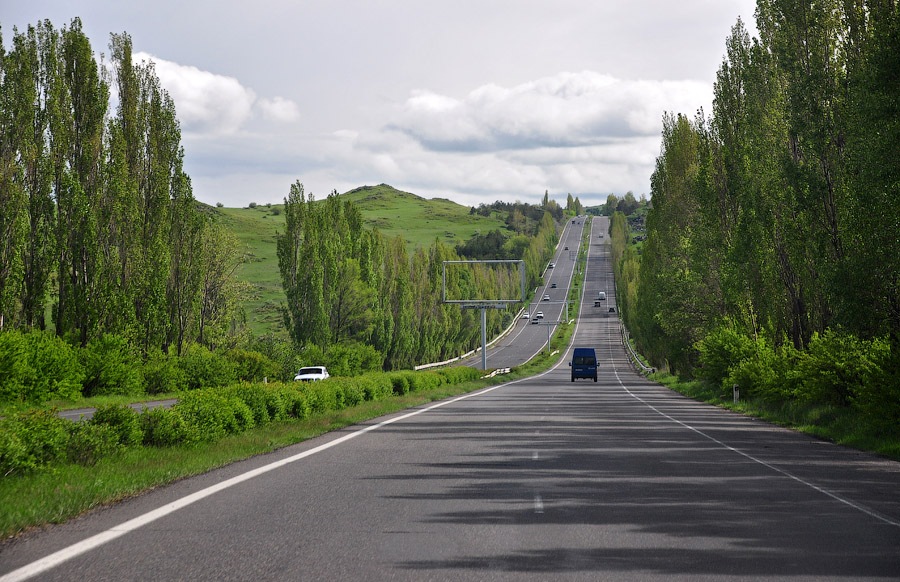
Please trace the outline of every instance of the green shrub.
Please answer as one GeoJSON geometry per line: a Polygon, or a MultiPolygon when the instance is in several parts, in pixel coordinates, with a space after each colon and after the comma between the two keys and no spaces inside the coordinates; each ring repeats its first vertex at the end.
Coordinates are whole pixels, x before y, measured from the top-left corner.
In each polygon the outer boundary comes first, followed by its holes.
{"type": "Polygon", "coordinates": [[[227,405],[230,407],[234,420],[235,421],[227,426],[228,434],[234,434],[246,431],[253,428],[256,424],[253,412],[245,402],[236,397],[226,398],[227,405]]]}
{"type": "Polygon", "coordinates": [[[376,401],[393,395],[393,386],[392,381],[389,375],[380,371],[379,373],[370,373],[356,378],[358,385],[362,388],[365,401],[376,401]]]}
{"type": "MultiPolygon", "coordinates": [[[[333,345],[322,355],[321,363],[327,367],[331,376],[344,377],[357,376],[367,372],[382,371],[383,356],[374,346],[358,342],[347,342],[333,345]]],[[[309,365],[315,365],[314,361],[309,365]]]]}
{"type": "Polygon", "coordinates": [[[481,371],[475,368],[464,366],[457,366],[453,367],[438,368],[435,372],[445,378],[447,384],[457,384],[475,380],[481,377],[481,371]]]}
{"type": "Polygon", "coordinates": [[[48,332],[37,330],[32,330],[26,333],[13,330],[0,333],[0,402],[41,404],[51,399],[76,400],[81,396],[82,383],[84,379],[84,370],[79,360],[77,350],[60,338],[48,332]]]}
{"type": "Polygon", "coordinates": [[[144,435],[144,445],[161,447],[195,443],[200,440],[199,435],[183,418],[179,410],[159,407],[147,410],[141,414],[141,423],[144,435]]]}
{"type": "Polygon", "coordinates": [[[214,442],[229,434],[237,434],[254,426],[254,416],[250,408],[239,397],[210,389],[187,392],[174,407],[182,416],[187,424],[195,431],[200,441],[214,442]]]}
{"type": "Polygon", "coordinates": [[[228,432],[228,426],[235,424],[234,416],[230,409],[223,406],[223,399],[217,396],[210,390],[195,390],[185,394],[174,407],[184,420],[198,440],[206,442],[214,442],[224,437],[228,432]]]}
{"type": "Polygon", "coordinates": [[[122,448],[119,442],[119,435],[115,428],[107,424],[96,424],[88,422],[72,422],[67,446],[67,461],[86,466],[94,466],[101,458],[109,456],[117,452],[122,448]]]}
{"type": "Polygon", "coordinates": [[[864,413],[869,425],[868,429],[875,435],[886,440],[900,441],[900,379],[900,353],[891,353],[890,348],[882,345],[889,343],[885,340],[879,340],[872,358],[873,367],[868,368],[865,380],[854,402],[854,406],[864,413]]]}
{"type": "Polygon", "coordinates": [[[695,347],[699,353],[699,368],[695,369],[695,375],[699,378],[707,381],[716,386],[722,385],[729,375],[730,368],[755,355],[757,347],[754,340],[744,335],[728,325],[723,325],[712,331],[701,340],[695,343],[695,347]]]}
{"type": "Polygon", "coordinates": [[[394,395],[404,395],[410,392],[410,382],[409,378],[410,374],[409,372],[395,372],[390,375],[394,395]]]}
{"type": "Polygon", "coordinates": [[[56,410],[36,410],[12,415],[0,421],[0,475],[7,476],[16,473],[21,473],[42,468],[52,463],[65,459],[69,437],[69,421],[58,417],[56,410]]]}
{"type": "Polygon", "coordinates": [[[266,403],[267,408],[270,418],[274,421],[281,421],[286,419],[291,415],[292,401],[286,390],[282,388],[270,389],[265,391],[266,403]]]}
{"type": "Polygon", "coordinates": [[[798,397],[809,401],[842,406],[850,406],[861,393],[865,392],[867,379],[871,377],[878,367],[877,362],[884,360],[889,350],[889,345],[887,341],[866,342],[852,335],[828,330],[822,334],[814,334],[807,350],[799,361],[800,385],[798,397]]]}
{"type": "Polygon", "coordinates": [[[410,391],[429,390],[438,387],[444,383],[444,376],[434,371],[421,371],[410,374],[409,378],[410,384],[410,391]]]}
{"type": "Polygon", "coordinates": [[[361,385],[358,383],[356,378],[339,378],[332,381],[342,393],[343,407],[353,407],[363,402],[365,398],[365,393],[361,385]]]}
{"type": "Polygon", "coordinates": [[[150,354],[143,366],[143,374],[146,392],[152,394],[179,392],[185,390],[187,385],[185,372],[178,366],[178,357],[173,354],[165,354],[160,348],[155,348],[150,354]]]}
{"type": "Polygon", "coordinates": [[[225,353],[225,357],[234,365],[235,373],[238,380],[248,382],[260,382],[268,378],[276,378],[279,373],[279,364],[263,354],[259,352],[249,350],[233,349],[225,353]]]}
{"type": "Polygon", "coordinates": [[[144,437],[139,413],[130,407],[123,405],[106,405],[98,407],[89,422],[91,424],[108,426],[115,432],[118,444],[125,447],[134,446],[142,444],[144,437]]]}
{"type": "Polygon", "coordinates": [[[728,369],[728,373],[722,384],[722,397],[727,398],[731,396],[732,387],[737,384],[742,398],[760,398],[768,400],[780,400],[784,397],[779,392],[778,374],[776,372],[776,355],[774,350],[764,338],[758,338],[752,345],[752,352],[739,361],[730,365],[728,369]]]}
{"type": "Polygon", "coordinates": [[[185,375],[186,389],[193,390],[225,386],[237,382],[237,377],[235,365],[219,354],[212,352],[202,345],[192,344],[185,351],[178,361],[179,366],[185,375]]]}
{"type": "Polygon", "coordinates": [[[108,334],[90,342],[82,352],[82,360],[85,370],[85,379],[83,391],[85,396],[112,395],[138,395],[144,393],[144,382],[141,370],[142,366],[140,360],[125,338],[114,334],[108,334]]]}
{"type": "Polygon", "coordinates": [[[311,413],[311,406],[306,393],[298,390],[284,388],[282,392],[284,400],[289,404],[290,415],[300,420],[308,418],[311,413]]]}
{"type": "Polygon", "coordinates": [[[231,390],[231,394],[245,403],[253,415],[255,425],[263,425],[268,423],[271,419],[268,403],[270,398],[266,386],[259,384],[242,384],[235,387],[231,390]]]}

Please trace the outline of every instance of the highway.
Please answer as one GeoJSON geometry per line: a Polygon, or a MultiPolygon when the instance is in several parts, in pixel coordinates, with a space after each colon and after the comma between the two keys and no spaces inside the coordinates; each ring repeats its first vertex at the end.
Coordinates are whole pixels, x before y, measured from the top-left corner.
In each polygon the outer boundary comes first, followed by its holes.
{"type": "MultiPolygon", "coordinates": [[[[615,316],[589,309],[576,324],[575,345],[595,345],[601,362],[598,382],[571,381],[565,359],[547,373],[377,419],[191,478],[0,545],[0,582],[15,580],[619,580],[900,580],[900,464],[841,447],[684,398],[634,373],[626,360],[615,316]]],[[[587,293],[607,283],[609,263],[600,254],[587,262],[587,293]]]]}
{"type": "MultiPolygon", "coordinates": [[[[529,360],[542,350],[546,350],[548,341],[558,325],[574,319],[575,305],[566,305],[566,300],[576,269],[581,268],[586,269],[584,291],[581,301],[582,322],[588,322],[597,337],[620,332],[617,313],[609,314],[608,307],[616,307],[607,233],[610,220],[606,217],[596,217],[592,219],[579,218],[568,222],[560,238],[557,250],[552,261],[555,266],[545,270],[542,285],[535,291],[533,300],[524,310],[531,316],[526,319],[519,318],[512,329],[487,348],[487,370],[515,367],[529,360]],[[578,252],[583,229],[589,230],[586,264],[578,264],[578,252]],[[608,297],[602,308],[593,307],[598,291],[605,291],[608,297]],[[545,316],[535,324],[535,314],[539,310],[545,316]],[[544,295],[550,295],[550,301],[541,300],[544,295]]],[[[463,365],[481,368],[482,360],[480,352],[464,360],[463,365]]],[[[550,351],[564,351],[568,346],[559,346],[550,341],[550,351]]]]}

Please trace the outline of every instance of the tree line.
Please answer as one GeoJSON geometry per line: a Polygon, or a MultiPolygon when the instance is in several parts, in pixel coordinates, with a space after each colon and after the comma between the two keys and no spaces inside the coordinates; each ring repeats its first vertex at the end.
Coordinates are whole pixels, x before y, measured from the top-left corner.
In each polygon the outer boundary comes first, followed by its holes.
{"type": "MultiPolygon", "coordinates": [[[[480,314],[443,302],[445,292],[449,298],[511,298],[519,295],[520,280],[518,271],[481,266],[443,271],[444,262],[462,260],[456,249],[436,240],[428,247],[415,250],[411,256],[402,237],[387,238],[376,229],[363,228],[361,212],[349,201],[342,201],[336,191],[319,202],[296,181],[284,203],[285,231],[277,236],[278,263],[287,300],[283,310],[286,327],[297,347],[313,346],[327,351],[333,345],[360,344],[374,347],[383,358],[384,370],[409,368],[420,363],[448,360],[480,345],[480,314]]],[[[549,211],[544,211],[532,237],[509,236],[507,243],[496,243],[509,254],[502,258],[525,261],[527,285],[536,286],[558,240],[557,225],[549,211]]],[[[488,334],[497,334],[512,320],[514,307],[504,310],[487,310],[488,334]]],[[[481,235],[470,245],[458,249],[480,247],[481,235]]],[[[497,231],[488,237],[492,240],[505,237],[497,231]]]]}
{"type": "MultiPolygon", "coordinates": [[[[285,290],[284,321],[291,340],[252,336],[243,324],[241,301],[244,291],[232,273],[243,260],[235,237],[216,221],[215,212],[194,200],[190,178],[184,171],[181,132],[173,100],[160,85],[152,62],[134,63],[131,38],[125,33],[110,35],[109,58],[95,55],[78,19],[57,30],[48,20],[14,33],[8,52],[0,36],[0,263],[0,369],[6,378],[1,391],[4,400],[27,402],[95,394],[161,392],[267,378],[289,380],[300,364],[332,363],[336,373],[351,375],[374,369],[397,369],[456,356],[477,346],[479,325],[473,312],[442,303],[442,263],[461,256],[440,242],[410,254],[401,238],[391,240],[365,227],[359,210],[334,193],[320,202],[306,195],[300,182],[293,185],[285,204],[285,232],[278,237],[278,258],[285,290]]],[[[558,204],[545,199],[543,206],[519,205],[510,212],[510,234],[502,248],[527,264],[529,285],[536,285],[558,239],[554,215],[563,213],[558,204]]],[[[478,267],[449,276],[448,288],[461,297],[514,296],[507,288],[519,286],[519,275],[478,267]]],[[[512,308],[488,313],[489,333],[498,333],[513,317],[512,308]]]]}
{"type": "MultiPolygon", "coordinates": [[[[726,53],[717,74],[711,115],[664,115],[661,152],[651,179],[652,207],[646,219],[647,237],[640,254],[618,247],[617,278],[623,300],[633,307],[626,316],[642,350],[656,365],[722,382],[741,381],[764,394],[778,384],[781,398],[808,397],[811,374],[831,387],[818,395],[845,406],[866,398],[894,407],[888,417],[900,421],[900,192],[900,9],[896,0],[758,0],[756,15],[759,38],[752,38],[739,20],[726,40],[726,53]],[[818,353],[817,366],[803,366],[804,359],[818,353]],[[755,373],[740,374],[753,363],[755,373]]],[[[621,239],[624,226],[620,219],[612,222],[621,239]]]]}
{"type": "Polygon", "coordinates": [[[126,34],[111,34],[109,63],[96,59],[78,18],[59,30],[46,20],[13,35],[11,49],[7,52],[0,37],[0,208],[0,330],[54,327],[57,335],[82,346],[105,334],[121,335],[145,354],[154,349],[179,352],[191,341],[210,347],[220,346],[235,320],[236,305],[232,272],[239,261],[234,241],[200,210],[193,197],[190,179],[184,172],[180,128],[172,99],[160,85],[152,63],[133,63],[131,38],[126,34]],[[114,112],[109,109],[112,94],[118,103],[114,112]]]}

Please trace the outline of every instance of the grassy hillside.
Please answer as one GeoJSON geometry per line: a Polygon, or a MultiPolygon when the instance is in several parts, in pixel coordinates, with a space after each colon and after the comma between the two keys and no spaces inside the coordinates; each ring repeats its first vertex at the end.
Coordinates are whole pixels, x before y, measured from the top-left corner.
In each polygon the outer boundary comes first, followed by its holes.
{"type": "MultiPolygon", "coordinates": [[[[436,238],[452,246],[464,241],[475,234],[506,228],[503,220],[497,216],[487,217],[469,214],[469,208],[445,199],[427,199],[383,185],[365,186],[340,195],[350,200],[360,209],[369,228],[376,228],[387,237],[401,236],[407,243],[409,250],[430,245],[436,238]]],[[[240,266],[236,273],[238,278],[249,283],[252,289],[252,296],[245,306],[248,323],[256,335],[270,332],[283,333],[279,305],[284,301],[276,252],[275,234],[284,231],[283,205],[265,205],[252,208],[216,208],[211,210],[236,236],[247,254],[248,262],[240,266]]]]}

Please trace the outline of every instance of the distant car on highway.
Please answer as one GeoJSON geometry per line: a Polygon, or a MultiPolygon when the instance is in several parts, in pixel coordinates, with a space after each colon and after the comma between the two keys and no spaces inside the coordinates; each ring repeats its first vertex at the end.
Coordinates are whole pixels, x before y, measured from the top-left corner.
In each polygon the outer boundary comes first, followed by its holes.
{"type": "Polygon", "coordinates": [[[524,311],[521,317],[521,319],[528,319],[530,318],[530,314],[528,311],[524,311]]]}
{"type": "Polygon", "coordinates": [[[325,366],[312,366],[310,367],[304,367],[300,369],[293,379],[296,381],[302,381],[306,382],[323,380],[329,378],[330,376],[325,366]]]}
{"type": "Polygon", "coordinates": [[[549,294],[544,294],[542,298],[542,301],[550,301],[551,299],[549,294]]]}
{"type": "Polygon", "coordinates": [[[557,284],[554,282],[551,283],[551,288],[557,288],[557,284]]]}

